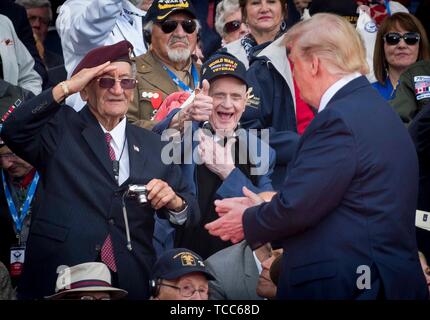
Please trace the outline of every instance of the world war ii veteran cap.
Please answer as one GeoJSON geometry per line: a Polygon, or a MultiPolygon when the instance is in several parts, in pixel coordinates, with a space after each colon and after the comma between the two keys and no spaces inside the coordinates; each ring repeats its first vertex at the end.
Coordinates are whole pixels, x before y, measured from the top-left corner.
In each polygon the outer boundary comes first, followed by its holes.
{"type": "Polygon", "coordinates": [[[195,10],[192,5],[190,1],[186,0],[155,0],[149,9],[145,17],[144,25],[145,24],[150,21],[156,22],[160,22],[165,20],[168,16],[174,12],[178,12],[181,11],[190,14],[193,19],[197,17],[195,10]]]}
{"type": "Polygon", "coordinates": [[[132,45],[128,40],[124,40],[112,45],[102,46],[94,49],[88,52],[73,71],[72,76],[80,71],[85,68],[90,68],[95,67],[104,63],[108,61],[114,62],[123,61],[127,62],[131,64],[132,62],[130,57],[130,53],[133,49],[132,45]]]}
{"type": "Polygon", "coordinates": [[[214,276],[208,271],[201,257],[193,251],[183,248],[175,248],[164,252],[158,259],[155,264],[153,270],[153,278],[171,280],[179,278],[189,273],[199,272],[205,275],[208,280],[215,280],[214,276]]]}
{"type": "Polygon", "coordinates": [[[204,63],[201,69],[201,81],[206,80],[210,81],[217,77],[224,76],[231,76],[235,77],[243,82],[248,86],[246,79],[246,69],[242,62],[233,56],[228,54],[216,54],[204,63]]]}

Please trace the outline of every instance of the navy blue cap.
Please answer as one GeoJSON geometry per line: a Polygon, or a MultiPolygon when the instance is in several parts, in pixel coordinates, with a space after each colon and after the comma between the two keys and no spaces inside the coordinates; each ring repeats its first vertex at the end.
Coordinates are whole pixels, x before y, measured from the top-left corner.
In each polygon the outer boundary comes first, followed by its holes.
{"type": "Polygon", "coordinates": [[[202,258],[197,254],[189,249],[181,248],[174,248],[166,251],[159,257],[154,266],[153,271],[153,278],[158,279],[174,280],[190,273],[199,272],[204,274],[208,280],[215,280],[214,276],[208,271],[202,258]]]}
{"type": "Polygon", "coordinates": [[[147,13],[144,21],[144,25],[150,21],[157,22],[161,22],[165,20],[168,16],[174,12],[185,12],[191,15],[195,19],[197,16],[195,10],[190,1],[186,0],[155,0],[152,4],[147,13]]]}
{"type": "Polygon", "coordinates": [[[213,56],[209,59],[202,65],[201,72],[201,81],[206,80],[210,81],[217,77],[224,76],[232,76],[242,81],[245,85],[249,86],[246,79],[246,68],[242,62],[232,55],[225,53],[217,54],[213,56]]]}

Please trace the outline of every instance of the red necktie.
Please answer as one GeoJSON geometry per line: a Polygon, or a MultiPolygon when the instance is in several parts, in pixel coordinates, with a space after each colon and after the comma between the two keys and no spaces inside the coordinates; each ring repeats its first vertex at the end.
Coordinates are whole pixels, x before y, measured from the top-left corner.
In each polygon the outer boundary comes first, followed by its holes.
{"type": "Polygon", "coordinates": [[[116,160],[116,158],[114,150],[110,143],[112,139],[112,135],[111,137],[110,133],[105,133],[105,139],[108,147],[109,155],[109,156],[112,161],[115,160],[116,160]]]}
{"type": "MultiPolygon", "coordinates": [[[[117,270],[115,259],[112,242],[111,236],[109,233],[103,244],[101,250],[101,258],[102,262],[106,264],[113,272],[116,272],[117,270]]],[[[110,144],[111,139],[112,141],[112,137],[109,133],[105,133],[105,139],[108,146],[109,154],[109,156],[112,161],[116,159],[114,151],[111,145],[110,144]]]]}

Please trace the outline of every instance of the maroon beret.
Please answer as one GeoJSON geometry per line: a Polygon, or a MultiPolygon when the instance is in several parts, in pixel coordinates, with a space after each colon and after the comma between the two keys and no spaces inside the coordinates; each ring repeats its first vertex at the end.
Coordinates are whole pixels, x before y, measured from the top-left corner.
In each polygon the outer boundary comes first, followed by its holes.
{"type": "Polygon", "coordinates": [[[80,71],[85,68],[90,68],[95,67],[109,61],[113,62],[118,61],[123,61],[127,62],[131,64],[130,51],[134,49],[132,45],[128,40],[124,40],[115,44],[96,48],[88,52],[73,71],[72,76],[80,71]]]}

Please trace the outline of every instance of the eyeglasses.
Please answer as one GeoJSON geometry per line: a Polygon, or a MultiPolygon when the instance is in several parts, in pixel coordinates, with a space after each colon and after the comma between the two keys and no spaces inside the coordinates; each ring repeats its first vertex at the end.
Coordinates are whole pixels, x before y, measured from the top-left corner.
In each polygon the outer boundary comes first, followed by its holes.
{"type": "Polygon", "coordinates": [[[177,27],[179,23],[180,23],[183,29],[186,33],[191,34],[196,30],[197,26],[196,22],[197,21],[188,19],[186,20],[166,20],[159,24],[163,32],[167,34],[173,32],[177,27]]]}
{"type": "Polygon", "coordinates": [[[238,20],[232,20],[234,21],[227,22],[224,26],[223,30],[226,34],[234,32],[240,29],[242,22],[238,20]]]}
{"type": "Polygon", "coordinates": [[[200,297],[204,298],[208,298],[209,292],[208,293],[208,288],[204,288],[196,289],[192,286],[190,285],[185,285],[181,287],[168,284],[164,283],[161,283],[158,285],[173,288],[179,290],[181,296],[186,297],[191,297],[197,292],[199,293],[200,297]]]}
{"type": "Polygon", "coordinates": [[[13,153],[9,152],[9,153],[0,154],[0,160],[13,160],[17,158],[17,156],[13,153]]]}
{"type": "Polygon", "coordinates": [[[114,78],[103,77],[97,79],[100,88],[108,89],[112,88],[115,84],[117,82],[119,82],[122,89],[134,89],[136,85],[137,80],[130,78],[116,79],[114,78]]]}
{"type": "Polygon", "coordinates": [[[390,32],[384,35],[384,41],[389,45],[396,45],[401,41],[399,40],[403,39],[407,45],[413,45],[417,44],[420,40],[420,34],[416,32],[408,32],[402,35],[400,33],[396,32],[390,32]]]}

